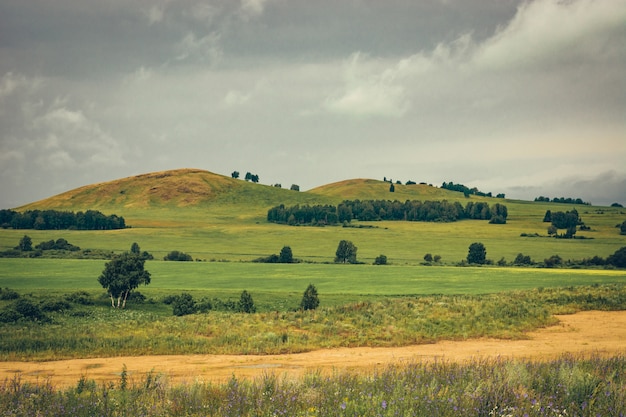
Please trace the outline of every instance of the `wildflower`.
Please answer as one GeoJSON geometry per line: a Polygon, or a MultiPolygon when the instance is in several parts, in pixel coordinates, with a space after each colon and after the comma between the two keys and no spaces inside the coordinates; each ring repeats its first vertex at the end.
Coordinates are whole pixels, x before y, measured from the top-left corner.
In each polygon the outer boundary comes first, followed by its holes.
{"type": "Polygon", "coordinates": [[[388,408],[387,407],[387,403],[384,399],[381,404],[381,407],[384,409],[388,408]]]}

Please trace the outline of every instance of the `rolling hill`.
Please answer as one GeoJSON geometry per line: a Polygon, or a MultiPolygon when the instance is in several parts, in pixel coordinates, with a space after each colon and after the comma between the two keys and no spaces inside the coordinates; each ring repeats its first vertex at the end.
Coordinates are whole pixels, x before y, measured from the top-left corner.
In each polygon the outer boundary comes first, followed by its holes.
{"type": "Polygon", "coordinates": [[[306,192],[298,192],[266,185],[252,183],[198,169],[177,169],[143,174],[101,183],[88,185],[19,207],[17,211],[53,209],[74,211],[92,209],[127,213],[138,210],[195,208],[208,206],[235,205],[265,209],[280,204],[329,204],[348,199],[435,200],[452,200],[463,199],[462,193],[447,190],[422,184],[406,185],[396,184],[394,193],[389,192],[390,184],[384,181],[369,179],[355,179],[338,182],[321,186],[306,192]]]}

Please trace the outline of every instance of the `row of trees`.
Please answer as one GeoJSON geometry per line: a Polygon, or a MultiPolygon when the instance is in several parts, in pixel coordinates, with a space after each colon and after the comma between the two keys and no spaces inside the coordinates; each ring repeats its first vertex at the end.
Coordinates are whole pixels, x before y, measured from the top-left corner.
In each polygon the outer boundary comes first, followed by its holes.
{"type": "Polygon", "coordinates": [[[582,228],[586,227],[581,219],[577,210],[573,209],[573,210],[564,212],[560,211],[554,213],[549,210],[547,210],[544,216],[543,222],[550,222],[551,224],[548,228],[548,235],[563,238],[573,238],[576,233],[578,225],[582,228]],[[564,234],[558,234],[558,229],[562,229],[566,230],[564,234]]]}
{"type": "Polygon", "coordinates": [[[451,203],[445,200],[441,201],[407,201],[403,203],[397,200],[345,200],[337,206],[331,205],[298,205],[287,207],[283,204],[274,207],[268,210],[267,219],[270,222],[293,225],[322,224],[338,224],[354,220],[367,221],[392,220],[444,222],[451,222],[464,219],[490,220],[491,223],[505,223],[508,216],[508,211],[505,205],[497,203],[491,208],[487,202],[468,202],[464,207],[458,202],[451,203]]]}
{"type": "MultiPolygon", "coordinates": [[[[594,266],[611,266],[619,268],[626,268],[626,247],[622,247],[604,260],[602,257],[596,256],[576,262],[577,265],[594,266]]],[[[468,254],[466,260],[467,264],[492,264],[493,262],[487,258],[487,252],[485,246],[479,242],[474,242],[469,247],[468,254]]],[[[565,264],[565,261],[558,255],[553,255],[543,260],[542,266],[550,268],[557,267],[565,264]]],[[[530,256],[519,253],[513,262],[513,265],[523,266],[538,265],[540,264],[532,260],[530,256]]],[[[496,263],[500,266],[504,266],[507,264],[504,258],[496,263]]]]}
{"type": "Polygon", "coordinates": [[[3,228],[24,229],[49,230],[63,230],[67,229],[90,230],[105,230],[122,229],[126,227],[125,221],[123,217],[115,215],[107,215],[95,210],[89,210],[85,212],[80,211],[76,213],[69,211],[45,210],[30,210],[22,213],[11,210],[4,209],[0,211],[0,224],[3,228]]]}
{"type": "MultiPolygon", "coordinates": [[[[177,296],[167,298],[166,302],[172,305],[172,311],[174,316],[183,316],[200,312],[205,313],[213,309],[213,305],[210,301],[202,300],[199,302],[195,300],[191,294],[187,293],[183,293],[177,296]]],[[[250,314],[255,313],[257,309],[251,294],[247,290],[243,290],[237,303],[230,301],[225,303],[220,300],[215,300],[218,304],[222,304],[231,311],[250,314]]],[[[314,310],[318,307],[320,302],[317,289],[313,284],[309,284],[302,297],[299,308],[303,310],[314,310]]]]}
{"type": "MultiPolygon", "coordinates": [[[[484,193],[486,192],[479,191],[476,187],[470,188],[462,184],[454,184],[452,181],[448,183],[443,182],[441,188],[446,189],[452,191],[462,192],[467,198],[470,195],[475,195],[480,196],[493,197],[491,192],[484,193]]],[[[498,198],[505,198],[505,193],[500,193],[495,196],[498,198]]]]}
{"type": "MultiPolygon", "coordinates": [[[[244,177],[245,181],[251,181],[255,183],[259,183],[259,177],[258,175],[247,172],[244,177]]],[[[240,175],[239,171],[234,171],[230,174],[232,178],[237,179],[241,176],[240,175]]]]}
{"type": "Polygon", "coordinates": [[[573,198],[555,197],[552,199],[548,198],[550,197],[539,196],[534,199],[535,202],[547,202],[567,204],[573,204],[590,205],[592,204],[588,202],[584,202],[581,198],[573,198]]]}

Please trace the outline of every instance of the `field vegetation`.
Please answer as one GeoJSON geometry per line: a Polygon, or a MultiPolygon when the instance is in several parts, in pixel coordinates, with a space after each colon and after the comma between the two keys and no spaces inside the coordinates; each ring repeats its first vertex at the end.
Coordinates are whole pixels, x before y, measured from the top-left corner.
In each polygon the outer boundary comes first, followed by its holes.
{"type": "MultiPolygon", "coordinates": [[[[83,187],[15,210],[95,210],[124,217],[127,228],[115,230],[27,230],[32,246],[61,239],[81,249],[73,251],[52,250],[44,256],[0,258],[0,360],[46,360],[60,358],[181,353],[275,354],[341,346],[395,346],[482,337],[524,338],[524,332],[555,323],[552,315],[592,309],[621,310],[626,309],[626,276],[622,268],[577,262],[595,257],[607,258],[626,245],[626,235],[619,234],[626,217],[623,207],[595,207],[587,204],[574,207],[548,201],[527,202],[465,193],[421,184],[396,184],[392,194],[387,181],[357,179],[331,184],[305,192],[255,184],[198,170],[183,170],[149,174],[83,187]],[[489,224],[487,220],[463,220],[455,222],[351,221],[351,226],[295,227],[267,222],[268,209],[281,205],[337,205],[346,200],[445,201],[465,207],[468,203],[504,204],[507,208],[506,224],[489,224]],[[129,293],[125,310],[112,309],[110,298],[98,281],[108,259],[131,249],[151,254],[145,261],[151,284],[129,293]],[[586,227],[572,239],[550,238],[544,218],[546,211],[563,211],[575,208],[586,227]],[[339,242],[352,242],[358,249],[358,264],[335,264],[339,242]],[[465,267],[469,245],[478,242],[485,246],[485,265],[465,267]],[[256,263],[252,261],[269,257],[288,246],[296,263],[256,263]],[[320,304],[313,309],[302,309],[303,292],[312,283],[317,291],[320,304]],[[165,262],[173,252],[196,262],[165,262]],[[559,258],[554,268],[540,268],[543,260],[559,258]],[[239,308],[245,292],[248,313],[239,308]]],[[[143,380],[128,380],[123,372],[118,385],[101,385],[82,379],[73,390],[58,390],[44,383],[35,386],[16,379],[0,383],[0,414],[34,416],[39,409],[47,415],[306,415],[617,415],[624,414],[625,358],[566,358],[540,363],[501,361],[454,364],[415,364],[385,370],[369,376],[338,374],[329,377],[314,374],[293,382],[270,376],[254,381],[231,381],[223,385],[200,384],[172,387],[164,376],[148,374],[143,380]]],[[[0,251],[13,251],[24,238],[25,230],[0,229],[0,251]]]]}

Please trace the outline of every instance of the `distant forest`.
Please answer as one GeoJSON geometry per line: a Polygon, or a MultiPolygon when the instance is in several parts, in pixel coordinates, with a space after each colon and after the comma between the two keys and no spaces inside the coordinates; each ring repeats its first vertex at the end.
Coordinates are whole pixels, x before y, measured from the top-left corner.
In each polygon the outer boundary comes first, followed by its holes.
{"type": "Polygon", "coordinates": [[[68,211],[46,210],[32,210],[21,213],[11,210],[4,209],[0,211],[0,224],[1,228],[48,230],[63,230],[67,229],[88,230],[103,230],[122,229],[126,227],[125,221],[123,217],[114,214],[108,216],[96,210],[88,210],[85,212],[80,211],[76,213],[68,211]]]}
{"type": "Polygon", "coordinates": [[[464,208],[459,202],[451,203],[447,201],[408,201],[404,202],[384,200],[345,200],[337,206],[329,205],[298,205],[287,207],[281,204],[268,210],[267,219],[270,222],[294,225],[336,225],[354,220],[365,221],[394,220],[436,222],[452,222],[464,219],[488,220],[492,223],[505,224],[508,213],[506,206],[497,203],[491,208],[487,202],[468,202],[464,208]]]}

